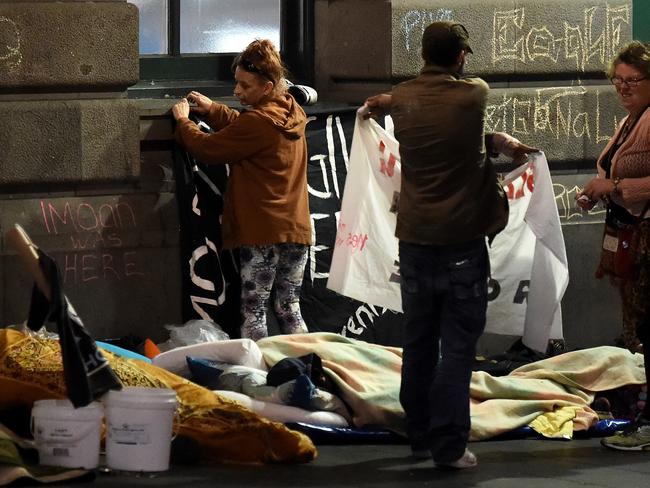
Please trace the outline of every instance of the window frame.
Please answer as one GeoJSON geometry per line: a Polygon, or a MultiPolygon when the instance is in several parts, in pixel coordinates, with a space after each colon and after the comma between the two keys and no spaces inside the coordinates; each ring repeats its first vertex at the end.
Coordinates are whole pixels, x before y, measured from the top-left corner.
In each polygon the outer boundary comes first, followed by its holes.
{"type": "MultiPolygon", "coordinates": [[[[187,81],[199,81],[203,84],[229,87],[233,86],[231,66],[237,53],[207,54],[180,54],[180,0],[169,0],[168,33],[168,55],[140,55],[140,86],[160,84],[180,84],[187,81]]],[[[291,74],[292,81],[302,83],[313,84],[314,74],[314,0],[280,0],[280,40],[282,57],[291,74]]]]}

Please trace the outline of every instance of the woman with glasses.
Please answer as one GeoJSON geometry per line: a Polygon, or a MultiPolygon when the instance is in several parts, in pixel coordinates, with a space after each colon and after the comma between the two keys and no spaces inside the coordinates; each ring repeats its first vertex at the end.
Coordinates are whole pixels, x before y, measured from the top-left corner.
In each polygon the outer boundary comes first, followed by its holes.
{"type": "MultiPolygon", "coordinates": [[[[628,113],[603,151],[597,162],[598,176],[590,181],[577,196],[578,205],[584,209],[591,209],[600,199],[607,205],[607,222],[633,223],[641,219],[635,263],[638,276],[633,280],[616,280],[622,298],[623,320],[623,340],[626,347],[633,351],[641,349],[644,354],[646,377],[650,377],[650,209],[650,74],[650,46],[635,40],[621,49],[610,65],[608,75],[616,89],[620,103],[628,113]]],[[[635,450],[650,449],[650,402],[646,401],[645,406],[637,421],[627,430],[614,436],[603,439],[603,445],[619,450],[635,450]]]]}
{"type": "Polygon", "coordinates": [[[223,248],[239,249],[241,282],[242,337],[257,340],[267,336],[266,309],[273,289],[275,294],[274,307],[281,330],[284,334],[308,332],[300,311],[299,298],[308,249],[312,241],[307,185],[306,115],[293,97],[287,93],[286,71],[276,48],[270,40],[255,40],[233,62],[235,82],[234,94],[246,109],[237,111],[194,91],[175,105],[171,111],[177,122],[176,136],[180,143],[200,161],[206,164],[230,164],[230,174],[224,200],[224,212],[222,220],[223,248]],[[215,132],[205,133],[189,118],[191,101],[197,105],[192,110],[203,116],[215,132]]]}

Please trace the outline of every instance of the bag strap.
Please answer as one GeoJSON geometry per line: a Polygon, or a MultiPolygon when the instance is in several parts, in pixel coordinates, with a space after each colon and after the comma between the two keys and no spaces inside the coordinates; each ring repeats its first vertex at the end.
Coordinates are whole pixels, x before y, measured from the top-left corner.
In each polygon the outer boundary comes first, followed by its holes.
{"type": "Polygon", "coordinates": [[[639,115],[640,116],[636,117],[627,131],[622,141],[618,141],[621,135],[620,131],[615,142],[610,149],[609,153],[607,156],[609,159],[609,163],[606,169],[605,174],[605,178],[608,179],[611,177],[612,159],[613,161],[614,154],[619,146],[623,144],[638,122],[642,117],[647,109],[650,108],[650,105],[647,105],[639,115]]]}

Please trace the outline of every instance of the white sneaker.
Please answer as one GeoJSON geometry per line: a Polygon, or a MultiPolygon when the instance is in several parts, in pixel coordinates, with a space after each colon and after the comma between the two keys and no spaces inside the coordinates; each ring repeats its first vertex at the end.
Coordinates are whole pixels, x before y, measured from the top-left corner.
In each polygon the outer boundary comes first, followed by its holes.
{"type": "Polygon", "coordinates": [[[317,91],[313,88],[309,86],[305,85],[294,85],[291,81],[284,79],[288,87],[288,92],[295,98],[299,105],[305,106],[312,105],[316,103],[318,99],[318,95],[317,91]]]}
{"type": "Polygon", "coordinates": [[[439,468],[450,469],[462,469],[475,467],[478,463],[476,456],[468,449],[466,448],[463,454],[460,458],[453,462],[445,463],[434,462],[435,467],[439,468]]]}

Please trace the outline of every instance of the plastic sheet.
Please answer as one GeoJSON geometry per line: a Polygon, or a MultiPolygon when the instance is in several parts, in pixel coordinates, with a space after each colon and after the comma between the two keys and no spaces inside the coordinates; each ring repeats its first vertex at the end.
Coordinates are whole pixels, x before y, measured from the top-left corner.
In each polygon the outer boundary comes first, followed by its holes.
{"type": "MultiPolygon", "coordinates": [[[[391,431],[379,429],[359,429],[322,426],[299,422],[286,424],[289,428],[299,431],[310,437],[313,442],[318,445],[359,444],[408,444],[408,440],[404,437],[391,431]]],[[[611,435],[627,426],[630,422],[629,420],[613,419],[604,419],[599,421],[592,427],[586,431],[574,431],[574,438],[605,437],[611,435]]],[[[492,438],[487,441],[500,440],[547,439],[527,425],[511,431],[492,438]]]]}

